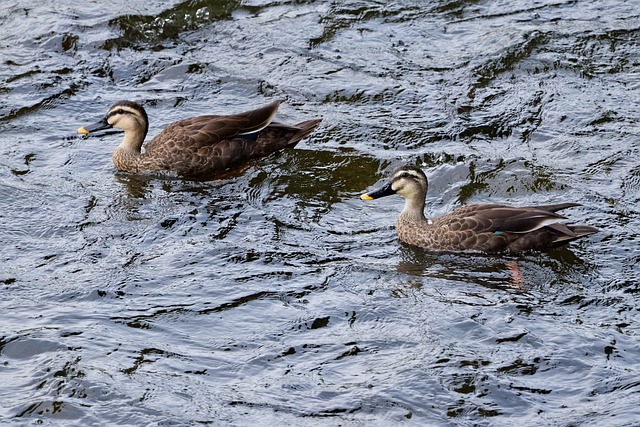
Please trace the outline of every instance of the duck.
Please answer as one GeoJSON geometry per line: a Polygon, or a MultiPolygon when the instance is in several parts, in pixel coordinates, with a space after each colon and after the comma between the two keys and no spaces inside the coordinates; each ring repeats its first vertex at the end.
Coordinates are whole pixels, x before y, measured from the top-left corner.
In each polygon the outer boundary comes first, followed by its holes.
{"type": "Polygon", "coordinates": [[[426,174],[419,168],[413,165],[405,165],[394,170],[389,181],[381,187],[360,196],[361,200],[372,200],[396,194],[405,198],[405,205],[397,220],[396,229],[399,240],[407,244],[432,251],[443,252],[515,253],[532,250],[545,251],[565,245],[575,240],[599,232],[597,228],[585,225],[571,225],[561,222],[567,218],[555,212],[581,205],[577,203],[564,203],[534,206],[515,207],[501,204],[471,204],[460,207],[443,216],[427,219],[424,213],[428,183],[426,174]]]}
{"type": "Polygon", "coordinates": [[[84,135],[107,129],[116,128],[124,131],[122,142],[113,150],[112,160],[117,170],[132,173],[157,173],[178,175],[187,177],[204,178],[227,174],[235,169],[240,168],[248,162],[294,146],[316,129],[322,119],[314,119],[291,125],[272,122],[280,105],[279,99],[255,110],[232,115],[205,115],[184,119],[171,123],[142,148],[149,129],[149,118],[143,106],[136,102],[124,100],[117,102],[110,107],[105,117],[93,124],[79,128],[77,132],[84,135]]]}

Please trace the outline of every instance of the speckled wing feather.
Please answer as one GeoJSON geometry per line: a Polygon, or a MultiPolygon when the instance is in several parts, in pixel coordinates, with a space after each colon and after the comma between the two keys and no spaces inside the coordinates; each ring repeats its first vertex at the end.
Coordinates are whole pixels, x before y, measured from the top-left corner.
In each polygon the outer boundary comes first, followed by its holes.
{"type": "Polygon", "coordinates": [[[275,102],[260,109],[232,116],[202,116],[181,120],[170,125],[145,146],[145,151],[140,160],[140,170],[171,170],[183,175],[195,176],[220,173],[250,160],[268,155],[283,148],[292,146],[309,133],[319,124],[320,120],[305,122],[297,126],[282,125],[271,121],[277,110],[279,102],[275,102]]]}
{"type": "Polygon", "coordinates": [[[522,233],[530,232],[545,226],[556,223],[565,218],[554,211],[580,205],[575,203],[566,203],[556,205],[515,207],[503,205],[489,204],[478,204],[466,206],[457,209],[449,214],[433,220],[443,224],[447,223],[449,227],[458,231],[471,230],[477,233],[501,231],[505,232],[522,233]]]}
{"type": "Polygon", "coordinates": [[[276,101],[262,108],[239,114],[222,116],[218,115],[206,115],[181,120],[171,124],[145,146],[145,152],[150,155],[166,146],[170,148],[177,147],[187,149],[213,145],[223,140],[231,139],[239,135],[244,135],[259,131],[270,124],[281,102],[276,101]]]}
{"type": "Polygon", "coordinates": [[[574,203],[566,203],[557,205],[518,207],[490,204],[478,204],[461,207],[446,215],[434,219],[430,228],[424,229],[419,235],[407,236],[407,240],[418,239],[414,244],[435,249],[477,250],[489,252],[494,252],[508,249],[515,251],[545,246],[550,247],[565,243],[578,237],[570,227],[557,222],[565,218],[554,211],[578,205],[574,203]]]}

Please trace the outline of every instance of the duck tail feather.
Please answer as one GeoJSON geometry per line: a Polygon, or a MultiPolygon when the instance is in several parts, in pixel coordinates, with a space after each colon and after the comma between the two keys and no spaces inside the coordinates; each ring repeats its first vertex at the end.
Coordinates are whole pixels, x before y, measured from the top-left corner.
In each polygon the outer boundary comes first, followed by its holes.
{"type": "Polygon", "coordinates": [[[288,145],[289,148],[295,147],[296,144],[305,138],[318,127],[322,120],[323,119],[314,119],[306,121],[296,124],[294,127],[298,129],[296,133],[290,138],[288,145]]]}

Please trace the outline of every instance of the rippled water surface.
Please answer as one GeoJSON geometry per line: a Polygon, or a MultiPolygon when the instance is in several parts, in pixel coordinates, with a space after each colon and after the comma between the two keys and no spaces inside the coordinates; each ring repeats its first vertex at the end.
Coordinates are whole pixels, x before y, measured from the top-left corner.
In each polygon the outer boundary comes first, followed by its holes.
{"type": "Polygon", "coordinates": [[[0,417],[3,425],[306,425],[310,426],[433,425],[636,425],[640,416],[639,258],[640,12],[636,1],[205,1],[42,2],[6,0],[0,7],[0,286],[0,417]],[[288,124],[323,116],[322,126],[296,148],[258,161],[236,176],[207,183],[116,174],[110,156],[121,135],[78,138],[74,129],[98,120],[117,99],[143,102],[151,118],[151,137],[173,120],[205,113],[233,113],[263,105],[276,98],[284,100],[277,119],[288,124]],[[396,166],[406,162],[420,163],[430,178],[428,213],[437,215],[462,203],[493,201],[518,204],[576,201],[584,205],[566,212],[573,221],[599,227],[601,232],[555,252],[504,256],[434,255],[401,245],[395,237],[394,223],[403,201],[398,197],[362,203],[357,195],[383,181],[396,166]]]}

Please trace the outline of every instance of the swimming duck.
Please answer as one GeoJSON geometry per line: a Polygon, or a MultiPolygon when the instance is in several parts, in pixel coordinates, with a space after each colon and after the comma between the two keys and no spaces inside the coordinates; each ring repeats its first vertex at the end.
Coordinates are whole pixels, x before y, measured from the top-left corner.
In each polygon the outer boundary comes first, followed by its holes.
{"type": "Polygon", "coordinates": [[[148,131],[149,123],[146,111],[140,104],[130,101],[119,101],[109,108],[106,116],[98,122],[89,126],[79,128],[78,132],[86,135],[103,129],[116,128],[124,130],[124,137],[120,145],[115,148],[112,159],[117,170],[136,173],[155,172],[172,173],[189,177],[211,177],[229,172],[247,162],[296,145],[301,140],[310,134],[320,123],[322,119],[315,119],[303,122],[293,126],[272,122],[281,101],[276,101],[258,109],[234,115],[208,115],[184,119],[172,123],[145,145],[145,151],[140,151],[148,131]]]}
{"type": "Polygon", "coordinates": [[[394,171],[389,182],[378,189],[361,195],[361,200],[372,200],[394,194],[398,194],[405,198],[405,206],[397,220],[396,228],[399,239],[405,243],[435,251],[468,251],[492,253],[501,252],[518,252],[528,250],[545,250],[561,246],[579,238],[596,233],[598,229],[584,225],[569,225],[559,222],[566,218],[556,213],[556,211],[581,205],[574,203],[564,203],[552,205],[517,207],[494,204],[474,204],[460,207],[445,215],[431,219],[425,218],[424,210],[428,184],[427,177],[421,169],[412,165],[399,167],[394,171]]]}

